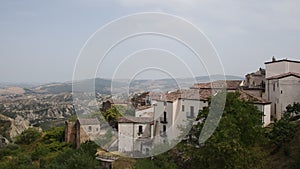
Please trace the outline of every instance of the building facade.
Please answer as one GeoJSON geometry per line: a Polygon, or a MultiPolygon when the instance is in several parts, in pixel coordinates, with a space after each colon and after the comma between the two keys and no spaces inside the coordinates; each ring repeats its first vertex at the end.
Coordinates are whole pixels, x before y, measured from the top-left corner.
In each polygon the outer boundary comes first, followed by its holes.
{"type": "Polygon", "coordinates": [[[73,122],[67,121],[65,123],[65,142],[68,142],[73,144],[75,148],[79,148],[81,143],[83,143],[90,140],[93,141],[100,136],[100,123],[98,119],[94,118],[92,119],[77,119],[77,120],[73,122]]]}
{"type": "Polygon", "coordinates": [[[292,104],[295,102],[300,102],[300,61],[294,61],[285,59],[281,60],[276,60],[274,59],[270,62],[265,62],[266,68],[266,78],[265,99],[271,101],[271,113],[272,119],[280,119],[285,110],[287,105],[292,104]]]}

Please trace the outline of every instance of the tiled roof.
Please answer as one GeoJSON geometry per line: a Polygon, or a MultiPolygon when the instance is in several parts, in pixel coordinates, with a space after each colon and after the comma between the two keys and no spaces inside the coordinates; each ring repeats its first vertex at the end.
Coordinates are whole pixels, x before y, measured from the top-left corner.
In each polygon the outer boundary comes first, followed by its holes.
{"type": "Polygon", "coordinates": [[[98,119],[96,118],[79,118],[78,120],[81,125],[100,125],[100,123],[98,119]]]}
{"type": "Polygon", "coordinates": [[[212,96],[212,90],[208,89],[201,89],[200,92],[200,97],[204,99],[205,100],[206,100],[210,97],[212,96]]]}
{"type": "Polygon", "coordinates": [[[224,88],[234,90],[239,88],[242,82],[242,80],[218,80],[218,81],[203,83],[199,83],[195,84],[193,88],[204,89],[220,89],[224,88]]]}
{"type": "Polygon", "coordinates": [[[156,100],[167,101],[172,102],[178,99],[182,99],[197,100],[207,100],[209,96],[210,97],[212,92],[210,90],[206,89],[198,89],[192,88],[194,89],[185,89],[173,91],[164,94],[160,94],[160,96],[155,98],[150,97],[154,100],[156,100]]]}
{"type": "Polygon", "coordinates": [[[137,108],[135,109],[139,110],[143,110],[151,108],[151,106],[149,105],[145,105],[143,106],[137,106],[137,108]]]}
{"type": "Polygon", "coordinates": [[[300,78],[300,73],[290,72],[286,73],[285,73],[274,76],[267,78],[267,80],[278,79],[290,76],[294,76],[300,78]]]}
{"type": "Polygon", "coordinates": [[[239,100],[240,99],[246,101],[250,101],[257,104],[268,104],[272,103],[268,101],[261,97],[258,97],[247,92],[243,90],[238,91],[240,92],[239,100]]]}
{"type": "Polygon", "coordinates": [[[140,117],[128,116],[124,117],[124,116],[118,119],[119,124],[120,123],[151,123],[153,122],[153,118],[151,117],[140,117]]]}
{"type": "Polygon", "coordinates": [[[165,98],[165,93],[161,92],[150,92],[149,95],[151,98],[151,99],[156,100],[164,100],[165,98]]]}

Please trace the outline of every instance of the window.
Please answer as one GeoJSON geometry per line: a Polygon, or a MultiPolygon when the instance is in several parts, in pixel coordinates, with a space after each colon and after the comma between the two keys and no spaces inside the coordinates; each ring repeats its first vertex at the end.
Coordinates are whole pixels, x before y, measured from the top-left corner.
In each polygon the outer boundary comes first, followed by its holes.
{"type": "Polygon", "coordinates": [[[281,89],[281,95],[283,93],[281,89]]]}
{"type": "Polygon", "coordinates": [[[163,125],[163,132],[166,132],[166,125],[163,125]]]}
{"type": "Polygon", "coordinates": [[[90,132],[92,131],[92,127],[90,125],[88,128],[89,133],[90,132]]]}
{"type": "Polygon", "coordinates": [[[167,113],[168,112],[164,111],[164,121],[166,121],[167,117],[167,113]]]}
{"type": "Polygon", "coordinates": [[[143,133],[143,126],[140,125],[139,127],[138,134],[139,135],[143,133]]]}
{"type": "Polygon", "coordinates": [[[275,91],[275,83],[273,83],[273,91],[275,91]]]}
{"type": "Polygon", "coordinates": [[[97,133],[99,130],[97,127],[96,129],[97,133]]]}
{"type": "Polygon", "coordinates": [[[184,112],[184,108],[185,108],[183,104],[182,106],[182,112],[184,112]]]}
{"type": "Polygon", "coordinates": [[[167,102],[164,102],[164,106],[168,105],[167,104],[167,102]]]}
{"type": "Polygon", "coordinates": [[[193,117],[194,117],[194,106],[190,106],[190,116],[193,117]]]}

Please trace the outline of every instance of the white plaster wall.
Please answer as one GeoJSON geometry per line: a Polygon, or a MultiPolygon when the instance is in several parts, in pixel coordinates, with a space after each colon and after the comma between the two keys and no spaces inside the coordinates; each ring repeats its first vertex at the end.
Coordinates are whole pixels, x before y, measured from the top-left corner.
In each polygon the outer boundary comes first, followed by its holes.
{"type": "Polygon", "coordinates": [[[141,142],[137,140],[144,135],[142,134],[138,135],[139,130],[139,126],[142,126],[143,128],[143,133],[147,132],[146,131],[146,129],[148,129],[147,133],[149,133],[149,138],[151,135],[151,129],[150,124],[134,123],[119,123],[118,126],[118,136],[119,140],[118,147],[118,151],[123,152],[132,152],[133,150],[137,151],[141,151],[141,142]],[[148,128],[147,126],[148,124],[148,128]]]}
{"type": "Polygon", "coordinates": [[[286,106],[295,102],[300,102],[300,78],[294,77],[295,76],[291,76],[280,79],[279,80],[279,85],[278,94],[279,100],[278,109],[282,112],[286,110],[286,106]]]}
{"type": "Polygon", "coordinates": [[[266,87],[266,99],[269,101],[271,101],[271,115],[274,117],[272,118],[280,119],[281,117],[281,109],[279,109],[279,91],[279,83],[278,79],[273,79],[275,80],[267,80],[266,87]],[[273,90],[273,84],[275,84],[275,90],[273,90]],[[276,111],[274,110],[276,109],[276,111]],[[276,108],[275,107],[276,105],[276,108]]]}
{"type": "Polygon", "coordinates": [[[133,133],[133,123],[119,123],[118,126],[118,137],[119,141],[118,144],[118,151],[121,152],[131,152],[133,149],[134,140],[133,133]]]}
{"type": "Polygon", "coordinates": [[[290,62],[289,61],[288,67],[288,71],[291,72],[300,73],[300,63],[290,62]]]}
{"type": "Polygon", "coordinates": [[[264,118],[263,116],[264,122],[263,126],[265,127],[269,125],[271,122],[271,104],[267,104],[263,106],[264,118]]]}
{"type": "Polygon", "coordinates": [[[203,101],[197,100],[180,99],[176,104],[174,107],[176,106],[176,112],[173,113],[176,114],[175,120],[172,124],[172,127],[170,133],[170,137],[169,137],[171,140],[176,139],[182,134],[182,127],[186,127],[188,123],[189,119],[187,117],[187,112],[190,112],[190,106],[193,106],[194,108],[194,117],[195,115],[194,121],[197,116],[199,112],[199,110],[201,110],[204,108],[202,107],[208,106],[208,103],[203,101]],[[182,105],[184,105],[184,111],[182,111],[182,105]]]}
{"type": "Polygon", "coordinates": [[[155,119],[160,120],[158,119],[162,114],[163,116],[164,109],[165,111],[164,101],[156,101],[155,103],[156,105],[154,107],[154,119],[157,120],[155,119]]]}
{"type": "Polygon", "coordinates": [[[270,78],[269,77],[285,73],[291,72],[300,73],[300,63],[291,62],[285,61],[280,61],[282,62],[277,62],[266,64],[266,78],[270,78]]]}
{"type": "Polygon", "coordinates": [[[266,64],[266,78],[267,78],[277,75],[284,73],[287,73],[288,69],[287,68],[287,62],[276,62],[272,63],[266,64]]]}

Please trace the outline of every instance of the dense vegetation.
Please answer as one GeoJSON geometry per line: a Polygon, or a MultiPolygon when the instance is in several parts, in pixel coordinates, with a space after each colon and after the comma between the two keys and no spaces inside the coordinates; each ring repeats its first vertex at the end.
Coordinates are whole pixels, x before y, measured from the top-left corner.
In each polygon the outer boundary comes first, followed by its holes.
{"type": "MultiPolygon", "coordinates": [[[[115,168],[156,169],[166,169],[223,168],[300,168],[300,146],[298,146],[300,141],[300,128],[298,124],[295,120],[295,116],[300,112],[300,107],[298,103],[288,106],[287,110],[281,120],[277,121],[271,126],[266,128],[262,128],[261,119],[262,112],[258,111],[256,107],[251,104],[238,99],[238,94],[227,94],[227,100],[222,118],[214,134],[203,144],[199,144],[198,138],[204,123],[200,123],[192,128],[187,139],[182,141],[175,147],[169,151],[151,158],[139,159],[131,159],[121,158],[114,163],[115,168]]],[[[71,144],[64,142],[64,127],[57,127],[43,132],[33,129],[26,130],[16,138],[15,144],[9,144],[4,148],[0,149],[0,168],[11,169],[38,169],[99,168],[95,155],[98,146],[91,142],[87,142],[81,145],[80,149],[73,149],[71,144]]],[[[105,114],[104,118],[114,124],[116,119],[120,115],[115,108],[107,112],[112,114],[105,114]]],[[[198,118],[206,122],[209,108],[199,112],[198,118]]],[[[95,114],[96,117],[101,114],[95,114]]]]}
{"type": "Polygon", "coordinates": [[[64,136],[64,130],[63,126],[58,128],[53,128],[49,130],[42,133],[32,128],[25,130],[22,134],[18,136],[16,140],[16,144],[9,144],[4,148],[0,150],[0,168],[7,169],[57,169],[80,168],[84,169],[89,168],[93,168],[97,166],[97,162],[95,158],[95,154],[97,149],[97,145],[92,142],[87,142],[82,145],[80,149],[76,150],[68,143],[63,142],[64,136]]]}

